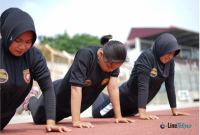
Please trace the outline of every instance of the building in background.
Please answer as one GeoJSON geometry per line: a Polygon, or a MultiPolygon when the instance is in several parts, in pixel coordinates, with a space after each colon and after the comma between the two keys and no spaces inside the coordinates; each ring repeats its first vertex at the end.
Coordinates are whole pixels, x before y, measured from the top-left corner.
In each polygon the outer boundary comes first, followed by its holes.
{"type": "Polygon", "coordinates": [[[134,62],[141,53],[143,51],[152,46],[153,46],[154,42],[158,36],[159,36],[164,33],[169,33],[175,36],[178,42],[181,49],[181,51],[177,57],[176,55],[176,61],[179,62],[191,62],[193,61],[198,62],[199,60],[199,33],[192,31],[187,30],[178,28],[176,27],[172,27],[168,28],[132,28],[129,35],[125,45],[127,48],[127,54],[130,60],[130,63],[134,63],[134,62]]]}

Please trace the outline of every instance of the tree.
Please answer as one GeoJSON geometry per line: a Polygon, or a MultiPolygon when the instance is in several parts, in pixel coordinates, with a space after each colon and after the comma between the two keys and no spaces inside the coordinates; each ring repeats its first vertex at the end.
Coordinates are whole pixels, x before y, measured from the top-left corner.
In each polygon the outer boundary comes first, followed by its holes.
{"type": "Polygon", "coordinates": [[[39,36],[40,43],[45,44],[47,44],[53,48],[60,50],[65,50],[67,52],[71,53],[75,53],[80,49],[86,46],[99,45],[100,45],[99,38],[95,36],[92,36],[88,34],[78,34],[74,35],[71,39],[69,36],[65,31],[63,35],[61,35],[59,34],[54,37],[56,38],[51,37],[39,36]]]}

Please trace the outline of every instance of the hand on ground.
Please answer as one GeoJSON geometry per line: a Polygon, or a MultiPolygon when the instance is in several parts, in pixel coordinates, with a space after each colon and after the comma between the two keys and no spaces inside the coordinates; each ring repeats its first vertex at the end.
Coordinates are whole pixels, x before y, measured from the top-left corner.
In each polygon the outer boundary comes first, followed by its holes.
{"type": "Polygon", "coordinates": [[[78,121],[76,122],[74,122],[73,125],[74,127],[79,128],[90,128],[94,127],[90,122],[86,122],[78,121]]]}
{"type": "Polygon", "coordinates": [[[151,120],[158,119],[160,118],[155,115],[144,114],[139,116],[141,117],[140,118],[144,120],[151,120]]]}
{"type": "Polygon", "coordinates": [[[68,132],[72,130],[63,126],[50,125],[46,125],[45,127],[46,131],[51,132],[68,132]]]}
{"type": "Polygon", "coordinates": [[[190,115],[190,114],[182,112],[178,112],[177,111],[173,112],[174,117],[175,116],[182,115],[186,116],[190,115]]]}
{"type": "Polygon", "coordinates": [[[132,123],[136,121],[133,120],[121,117],[118,118],[116,118],[115,121],[117,123],[132,123]]]}

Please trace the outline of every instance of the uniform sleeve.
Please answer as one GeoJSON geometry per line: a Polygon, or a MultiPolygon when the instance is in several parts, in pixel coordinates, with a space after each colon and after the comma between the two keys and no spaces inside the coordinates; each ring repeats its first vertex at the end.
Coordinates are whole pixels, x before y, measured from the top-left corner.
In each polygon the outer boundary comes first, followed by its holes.
{"type": "Polygon", "coordinates": [[[55,98],[55,94],[52,82],[50,75],[50,72],[48,68],[47,69],[46,61],[44,57],[40,51],[38,50],[36,51],[35,51],[32,68],[33,72],[33,79],[38,82],[39,85],[41,90],[43,93],[44,97],[45,109],[46,115],[46,119],[51,119],[55,120],[56,113],[55,108],[56,102],[55,98]]]}
{"type": "Polygon", "coordinates": [[[150,76],[150,74],[153,64],[153,60],[151,59],[153,59],[150,55],[148,58],[148,55],[146,55],[142,54],[142,56],[141,54],[135,63],[134,67],[135,66],[137,70],[138,75],[139,74],[143,74],[149,76],[150,76]]]}
{"type": "Polygon", "coordinates": [[[111,76],[115,77],[119,77],[118,76],[120,72],[120,69],[118,68],[116,69],[113,71],[112,70],[111,76]]]}
{"type": "Polygon", "coordinates": [[[146,109],[147,99],[148,101],[149,88],[149,84],[150,76],[145,75],[143,74],[139,74],[138,77],[138,108],[141,108],[146,109]]]}
{"type": "Polygon", "coordinates": [[[173,60],[170,67],[170,73],[166,80],[165,81],[165,85],[166,89],[169,102],[171,108],[177,107],[176,106],[176,97],[175,93],[174,80],[174,67],[175,65],[173,60]]]}
{"type": "Polygon", "coordinates": [[[174,60],[173,58],[170,62],[171,62],[170,65],[169,77],[170,75],[174,75],[175,71],[174,69],[175,65],[174,60]]]}
{"type": "Polygon", "coordinates": [[[142,54],[141,54],[135,63],[135,67],[137,71],[138,75],[138,108],[141,108],[146,109],[147,99],[148,101],[149,87],[150,74],[152,67],[153,63],[153,59],[152,56],[144,53],[142,54]]]}
{"type": "Polygon", "coordinates": [[[89,50],[83,49],[81,51],[80,49],[78,53],[77,51],[76,57],[71,68],[70,81],[68,82],[70,82],[72,86],[76,86],[83,87],[85,85],[85,81],[87,77],[87,73],[89,69],[90,65],[92,61],[92,54],[89,50]]]}

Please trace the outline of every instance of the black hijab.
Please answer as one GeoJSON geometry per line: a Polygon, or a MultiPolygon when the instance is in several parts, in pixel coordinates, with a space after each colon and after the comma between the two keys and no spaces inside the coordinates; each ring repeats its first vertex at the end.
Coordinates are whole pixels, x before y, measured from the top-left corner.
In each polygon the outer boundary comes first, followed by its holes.
{"type": "Polygon", "coordinates": [[[14,40],[19,36],[25,32],[29,31],[33,31],[34,34],[32,44],[33,45],[36,40],[36,33],[34,23],[32,17],[27,13],[17,8],[10,8],[6,10],[2,13],[0,20],[1,18],[1,35],[2,37],[1,42],[1,46],[4,50],[5,54],[14,59],[19,58],[19,57],[12,55],[9,50],[9,47],[14,40]]]}
{"type": "Polygon", "coordinates": [[[176,51],[174,57],[178,54],[179,54],[180,50],[178,43],[175,37],[172,35],[168,33],[163,33],[165,34],[160,35],[155,41],[154,45],[152,49],[154,55],[156,60],[157,60],[156,65],[157,63],[157,67],[160,75],[161,76],[165,78],[169,76],[170,65],[170,61],[165,64],[164,64],[160,61],[160,57],[164,55],[173,51],[176,51]]]}

